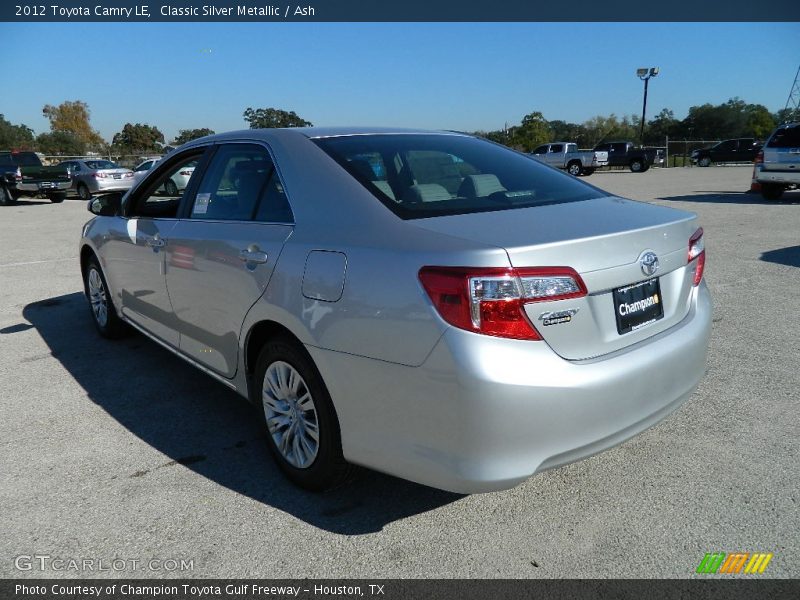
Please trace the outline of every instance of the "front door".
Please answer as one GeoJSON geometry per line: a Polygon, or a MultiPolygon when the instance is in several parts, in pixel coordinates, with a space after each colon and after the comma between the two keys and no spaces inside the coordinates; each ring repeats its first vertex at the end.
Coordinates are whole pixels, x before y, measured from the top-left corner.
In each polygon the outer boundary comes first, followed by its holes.
{"type": "Polygon", "coordinates": [[[266,147],[254,144],[231,143],[220,146],[211,160],[185,213],[172,230],[166,256],[167,286],[175,315],[175,324],[180,334],[180,348],[184,353],[223,376],[230,378],[235,375],[238,361],[238,344],[242,324],[249,309],[265,291],[284,243],[292,231],[293,221],[284,190],[266,147]]]}

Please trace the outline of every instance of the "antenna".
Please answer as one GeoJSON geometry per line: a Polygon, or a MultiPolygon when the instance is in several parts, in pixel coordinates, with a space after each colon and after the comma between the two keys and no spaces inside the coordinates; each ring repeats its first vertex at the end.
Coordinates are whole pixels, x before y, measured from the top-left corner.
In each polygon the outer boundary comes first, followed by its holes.
{"type": "Polygon", "coordinates": [[[799,67],[786,103],[784,109],[786,121],[792,121],[800,118],[800,67],[799,67]]]}

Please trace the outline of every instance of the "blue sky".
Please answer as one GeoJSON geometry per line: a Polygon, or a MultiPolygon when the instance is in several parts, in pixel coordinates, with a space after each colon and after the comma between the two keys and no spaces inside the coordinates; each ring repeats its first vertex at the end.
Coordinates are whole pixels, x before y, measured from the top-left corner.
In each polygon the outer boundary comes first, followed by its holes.
{"type": "Polygon", "coordinates": [[[583,121],[596,115],[641,113],[642,83],[634,74],[638,66],[660,66],[661,74],[651,81],[648,100],[648,119],[666,106],[682,119],[691,105],[723,102],[734,96],[778,110],[784,106],[800,62],[800,23],[656,23],[511,23],[368,23],[189,24],[175,23],[49,24],[1,23],[7,70],[0,112],[13,123],[24,123],[39,133],[49,130],[40,108],[67,100],[83,100],[90,105],[93,126],[108,140],[129,121],[156,125],[170,140],[180,129],[210,127],[218,132],[247,127],[241,115],[246,106],[290,109],[317,125],[379,125],[486,131],[518,123],[525,114],[538,109],[549,120],[583,121]]]}

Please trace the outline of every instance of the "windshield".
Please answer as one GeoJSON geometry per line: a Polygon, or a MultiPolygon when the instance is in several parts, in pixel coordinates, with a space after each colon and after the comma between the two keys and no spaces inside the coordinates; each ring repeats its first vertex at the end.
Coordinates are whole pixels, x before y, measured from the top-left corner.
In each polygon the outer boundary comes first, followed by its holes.
{"type": "Polygon", "coordinates": [[[85,163],[89,169],[109,169],[120,168],[119,165],[107,160],[94,160],[90,161],[85,161],[85,163]]]}
{"type": "Polygon", "coordinates": [[[312,140],[392,211],[403,219],[491,211],[584,200],[608,194],[503,146],[469,136],[434,134],[378,134],[323,138],[312,140]]]}

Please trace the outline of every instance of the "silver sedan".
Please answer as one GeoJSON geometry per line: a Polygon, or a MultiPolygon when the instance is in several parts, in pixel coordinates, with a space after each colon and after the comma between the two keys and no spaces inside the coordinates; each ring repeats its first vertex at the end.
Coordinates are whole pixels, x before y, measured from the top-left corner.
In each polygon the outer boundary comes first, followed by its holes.
{"type": "Polygon", "coordinates": [[[310,128],[232,132],[188,143],[163,160],[128,194],[108,194],[89,201],[95,216],[84,228],[80,244],[81,269],[94,323],[102,336],[117,337],[134,328],[253,402],[264,424],[268,445],[281,470],[298,485],[318,491],[342,482],[354,463],[442,489],[466,493],[508,489],[536,473],[610,448],[660,421],[689,398],[704,375],[712,309],[703,274],[705,259],[703,233],[694,214],[616,197],[499,145],[462,134],[411,130],[310,128]],[[164,183],[191,164],[197,165],[184,191],[168,190],[164,183]]]}
{"type": "Polygon", "coordinates": [[[129,189],[134,183],[133,173],[131,169],[122,167],[108,160],[100,159],[83,159],[64,161],[58,166],[66,167],[72,176],[73,188],[82,199],[89,199],[92,194],[129,189]]]}

